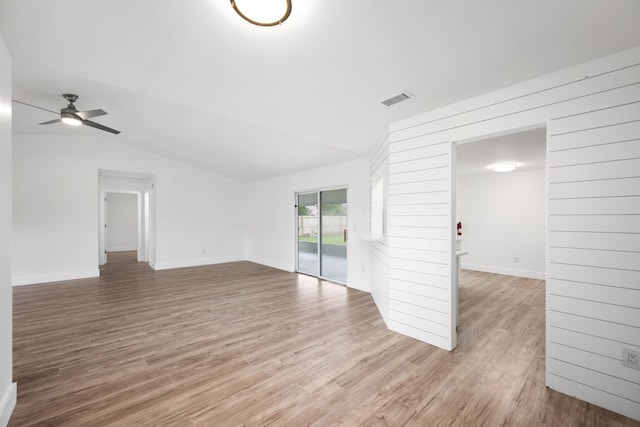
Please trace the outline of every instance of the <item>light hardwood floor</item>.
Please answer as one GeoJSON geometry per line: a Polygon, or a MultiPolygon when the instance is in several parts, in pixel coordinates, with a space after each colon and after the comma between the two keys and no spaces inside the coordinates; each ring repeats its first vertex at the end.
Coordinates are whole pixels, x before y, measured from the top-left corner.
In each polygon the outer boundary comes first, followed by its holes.
{"type": "Polygon", "coordinates": [[[635,426],[639,423],[548,389],[544,386],[544,285],[542,281],[463,271],[460,293],[459,347],[453,352],[444,351],[387,330],[369,294],[308,277],[245,262],[155,272],[136,261],[134,253],[114,253],[100,278],[14,288],[14,380],[18,382],[18,403],[9,425],[120,426],[352,425],[435,426],[462,425],[635,426]]]}

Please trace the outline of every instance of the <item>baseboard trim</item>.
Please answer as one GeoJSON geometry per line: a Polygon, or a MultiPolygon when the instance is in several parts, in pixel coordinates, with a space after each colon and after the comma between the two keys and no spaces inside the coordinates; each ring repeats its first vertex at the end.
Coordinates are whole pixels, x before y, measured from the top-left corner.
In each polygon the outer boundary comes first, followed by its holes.
{"type": "Polygon", "coordinates": [[[248,259],[251,263],[252,262],[281,270],[289,272],[295,272],[295,266],[277,261],[262,258],[253,256],[249,256],[248,259]]]}
{"type": "Polygon", "coordinates": [[[515,269],[508,268],[496,266],[492,266],[473,264],[469,264],[462,261],[461,266],[462,270],[463,269],[497,274],[528,278],[542,280],[546,280],[546,276],[545,272],[515,269]]]}
{"type": "Polygon", "coordinates": [[[19,286],[53,282],[88,278],[99,277],[100,273],[99,269],[93,269],[89,270],[84,270],[78,271],[47,274],[27,276],[14,276],[12,279],[13,286],[19,286]]]}
{"type": "Polygon", "coordinates": [[[155,270],[161,270],[178,268],[193,267],[198,266],[218,264],[225,263],[242,261],[246,261],[245,257],[237,256],[231,256],[229,257],[206,258],[186,260],[163,262],[149,262],[150,266],[155,270]]]}
{"type": "Polygon", "coordinates": [[[107,248],[107,252],[114,252],[133,251],[137,251],[137,246],[133,245],[135,246],[121,246],[111,247],[107,248]]]}
{"type": "Polygon", "coordinates": [[[17,400],[17,384],[14,382],[9,385],[6,390],[0,402],[0,426],[6,426],[8,423],[15,407],[17,400]]]}

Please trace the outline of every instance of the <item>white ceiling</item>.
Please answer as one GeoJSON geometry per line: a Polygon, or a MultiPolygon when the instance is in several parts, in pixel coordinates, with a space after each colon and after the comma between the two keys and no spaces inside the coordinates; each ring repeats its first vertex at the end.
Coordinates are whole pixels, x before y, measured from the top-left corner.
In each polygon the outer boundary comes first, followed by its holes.
{"type": "Polygon", "coordinates": [[[462,177],[495,173],[488,166],[498,163],[514,162],[519,164],[517,171],[545,168],[546,156],[546,127],[485,139],[471,143],[458,143],[456,147],[456,175],[462,177]]]}
{"type": "Polygon", "coordinates": [[[266,28],[254,27],[237,17],[228,0],[63,0],[0,0],[0,31],[14,60],[14,99],[57,111],[66,104],[60,94],[70,92],[81,96],[75,105],[81,110],[102,108],[110,114],[94,120],[123,132],[117,136],[86,127],[77,128],[63,125],[37,126],[39,122],[56,118],[53,114],[14,103],[14,134],[34,133],[95,135],[172,157],[244,181],[249,182],[368,155],[390,122],[615,52],[640,45],[640,0],[503,0],[467,1],[405,0],[401,2],[361,0],[294,0],[291,18],[279,27],[266,28]],[[411,91],[416,97],[390,108],[379,102],[405,91],[411,91]]]}

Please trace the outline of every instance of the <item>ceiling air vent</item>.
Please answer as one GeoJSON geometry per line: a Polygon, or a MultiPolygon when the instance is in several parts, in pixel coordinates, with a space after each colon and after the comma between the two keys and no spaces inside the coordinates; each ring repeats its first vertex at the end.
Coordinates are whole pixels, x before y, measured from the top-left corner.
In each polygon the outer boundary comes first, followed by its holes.
{"type": "Polygon", "coordinates": [[[414,97],[414,95],[409,92],[404,92],[400,94],[383,101],[382,102],[385,106],[389,107],[400,102],[407,100],[414,97]]]}

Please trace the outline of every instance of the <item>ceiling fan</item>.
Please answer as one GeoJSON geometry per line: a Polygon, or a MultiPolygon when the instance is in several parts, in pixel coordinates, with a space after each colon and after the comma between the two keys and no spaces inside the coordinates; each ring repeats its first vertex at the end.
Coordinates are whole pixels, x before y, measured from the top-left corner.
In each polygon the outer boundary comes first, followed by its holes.
{"type": "MultiPolygon", "coordinates": [[[[84,125],[115,134],[119,134],[120,131],[113,129],[87,119],[104,115],[108,113],[101,109],[97,109],[85,111],[78,111],[73,103],[78,99],[78,96],[74,94],[63,94],[62,97],[70,103],[59,111],[60,118],[41,123],[38,124],[43,125],[47,125],[62,122],[71,125],[84,125]]],[[[16,102],[57,114],[57,112],[14,100],[16,102]]]]}

